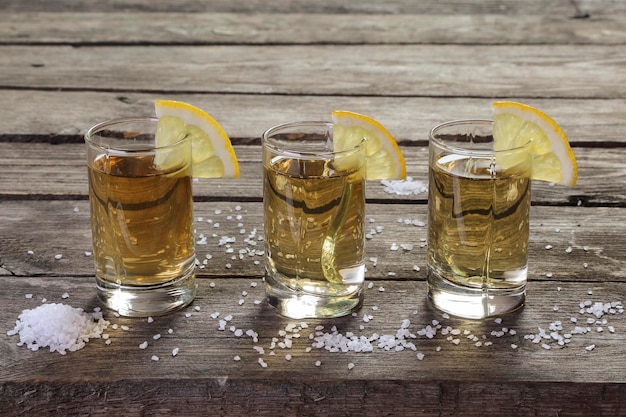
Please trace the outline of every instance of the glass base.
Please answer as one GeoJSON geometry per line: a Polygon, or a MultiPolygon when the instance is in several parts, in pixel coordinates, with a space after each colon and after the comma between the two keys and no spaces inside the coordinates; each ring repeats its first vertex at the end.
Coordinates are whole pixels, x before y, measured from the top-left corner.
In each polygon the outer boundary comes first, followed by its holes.
{"type": "Polygon", "coordinates": [[[437,309],[455,316],[471,319],[480,319],[507,314],[523,307],[525,300],[525,284],[518,287],[506,289],[485,289],[465,287],[457,285],[444,278],[437,275],[430,271],[428,275],[428,299],[437,309]]]}
{"type": "Polygon", "coordinates": [[[134,317],[142,317],[163,315],[184,307],[191,303],[195,297],[197,289],[194,268],[191,268],[186,275],[162,284],[147,286],[127,286],[105,281],[96,276],[98,298],[108,308],[118,312],[121,316],[134,317]]]}
{"type": "Polygon", "coordinates": [[[275,308],[277,312],[283,316],[294,319],[317,318],[334,318],[348,315],[357,310],[361,307],[363,300],[362,284],[357,286],[357,290],[349,295],[335,296],[322,296],[301,291],[295,291],[278,283],[270,276],[266,274],[265,281],[268,303],[275,308]]]}

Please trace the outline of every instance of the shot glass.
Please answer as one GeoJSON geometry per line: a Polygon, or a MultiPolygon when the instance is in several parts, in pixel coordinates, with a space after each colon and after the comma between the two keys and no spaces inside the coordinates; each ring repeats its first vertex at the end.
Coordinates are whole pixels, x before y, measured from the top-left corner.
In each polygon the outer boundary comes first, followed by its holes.
{"type": "Polygon", "coordinates": [[[461,120],[441,124],[432,129],[429,136],[428,263],[428,297],[435,307],[445,312],[465,318],[477,319],[508,313],[524,305],[527,273],[531,181],[530,177],[531,157],[528,144],[512,149],[494,149],[493,122],[486,120],[461,120]]]}
{"type": "Polygon", "coordinates": [[[363,142],[354,148],[339,152],[333,150],[333,127],[331,122],[295,122],[274,127],[263,133],[265,261],[266,267],[265,283],[268,301],[281,315],[293,318],[327,318],[347,315],[361,306],[365,270],[364,261],[365,242],[364,229],[365,201],[365,152],[363,142]]]}
{"type": "Polygon", "coordinates": [[[105,306],[125,316],[144,316],[164,314],[187,305],[194,299],[197,285],[195,281],[195,256],[192,201],[191,140],[183,139],[162,147],[155,146],[156,118],[126,118],[103,122],[89,129],[84,138],[87,146],[87,157],[93,248],[98,296],[105,306]]]}

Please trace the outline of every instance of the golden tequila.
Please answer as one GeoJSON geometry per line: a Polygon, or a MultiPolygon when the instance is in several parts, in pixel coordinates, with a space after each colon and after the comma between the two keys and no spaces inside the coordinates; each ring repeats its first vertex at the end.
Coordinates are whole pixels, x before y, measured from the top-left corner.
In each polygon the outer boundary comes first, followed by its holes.
{"type": "Polygon", "coordinates": [[[526,283],[529,229],[530,187],[529,172],[519,168],[500,172],[494,158],[468,157],[446,154],[432,164],[429,182],[429,241],[428,258],[430,267],[434,273],[456,285],[480,289],[515,289],[526,283]]]}
{"type": "Polygon", "coordinates": [[[429,148],[428,250],[427,254],[428,274],[428,297],[438,309],[461,317],[477,319],[504,314],[516,310],[524,304],[526,287],[531,195],[531,154],[528,143],[512,149],[494,150],[493,122],[485,120],[461,120],[444,123],[431,130],[429,148]]]}
{"type": "Polygon", "coordinates": [[[154,167],[153,156],[101,155],[89,163],[89,184],[92,219],[92,234],[97,276],[102,280],[126,286],[145,286],[161,284],[188,274],[195,260],[194,249],[191,171],[189,165],[180,166],[170,172],[163,172],[154,167]]]}
{"type": "Polygon", "coordinates": [[[322,295],[339,296],[352,295],[361,288],[364,278],[364,210],[365,206],[363,174],[358,166],[353,170],[345,171],[335,170],[329,161],[294,159],[287,157],[273,158],[264,168],[265,206],[265,234],[267,263],[270,274],[282,285],[294,291],[322,295]]]}

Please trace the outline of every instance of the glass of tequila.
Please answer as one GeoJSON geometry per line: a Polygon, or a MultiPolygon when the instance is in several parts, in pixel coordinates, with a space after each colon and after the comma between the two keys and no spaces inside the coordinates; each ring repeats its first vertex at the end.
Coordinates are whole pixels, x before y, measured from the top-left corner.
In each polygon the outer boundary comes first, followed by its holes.
{"type": "Polygon", "coordinates": [[[484,120],[463,120],[445,123],[433,128],[429,137],[428,262],[428,296],[434,306],[443,311],[461,317],[477,319],[503,314],[516,310],[524,304],[527,273],[531,179],[530,181],[531,154],[528,148],[529,144],[513,149],[494,150],[494,143],[492,134],[493,122],[484,120]]]}
{"type": "Polygon", "coordinates": [[[146,316],[163,314],[189,304],[196,294],[194,234],[193,227],[191,160],[191,140],[183,139],[164,147],[156,147],[154,140],[157,127],[157,118],[127,118],[103,122],[91,128],[85,135],[87,154],[92,233],[98,297],[108,307],[125,316],[146,316]]]}
{"type": "Polygon", "coordinates": [[[263,133],[265,259],[266,269],[265,283],[269,303],[282,315],[292,318],[323,318],[345,316],[361,306],[365,269],[364,263],[365,169],[365,149],[362,142],[354,148],[339,152],[333,150],[333,125],[329,122],[295,122],[274,127],[263,133]]]}

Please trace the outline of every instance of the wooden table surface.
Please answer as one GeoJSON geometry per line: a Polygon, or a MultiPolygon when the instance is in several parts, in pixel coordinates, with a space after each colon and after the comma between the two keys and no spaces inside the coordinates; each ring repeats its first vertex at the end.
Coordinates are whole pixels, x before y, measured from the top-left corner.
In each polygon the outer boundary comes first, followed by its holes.
{"type": "Polygon", "coordinates": [[[274,416],[278,415],[387,416],[626,416],[626,318],[620,307],[626,300],[626,0],[326,1],[166,1],[143,0],[103,2],[4,0],[0,3],[0,414],[4,416],[274,416]],[[375,117],[397,138],[407,159],[407,173],[417,181],[427,181],[427,133],[434,124],[455,118],[490,118],[492,101],[509,98],[541,108],[556,119],[568,134],[579,163],[580,177],[576,188],[533,183],[527,306],[518,313],[480,322],[448,318],[431,308],[425,300],[427,194],[389,194],[378,180],[367,183],[367,225],[380,230],[368,240],[365,304],[356,317],[328,320],[289,320],[278,316],[264,303],[262,241],[262,201],[260,133],[276,124],[303,119],[329,119],[331,109],[353,110],[375,117]],[[7,336],[20,313],[48,301],[91,310],[97,306],[91,243],[83,132],[97,122],[116,117],[152,115],[155,98],[184,100],[210,112],[231,136],[243,171],[239,180],[201,180],[194,183],[195,215],[200,260],[213,256],[199,272],[199,296],[189,309],[153,320],[119,318],[107,311],[109,341],[94,338],[81,350],[64,355],[17,346],[18,336],[7,336]],[[388,351],[375,344],[371,353],[332,353],[314,346],[315,333],[394,336],[408,319],[414,349],[388,351]],[[530,340],[543,329],[558,338],[578,326],[587,330],[563,347],[554,339],[530,340]],[[615,307],[595,316],[585,309],[600,302],[615,307]],[[222,235],[237,238],[230,248],[218,243],[222,235]],[[219,330],[219,319],[230,319],[225,330],[219,330]],[[409,245],[413,248],[393,250],[395,245],[409,245]]]}

